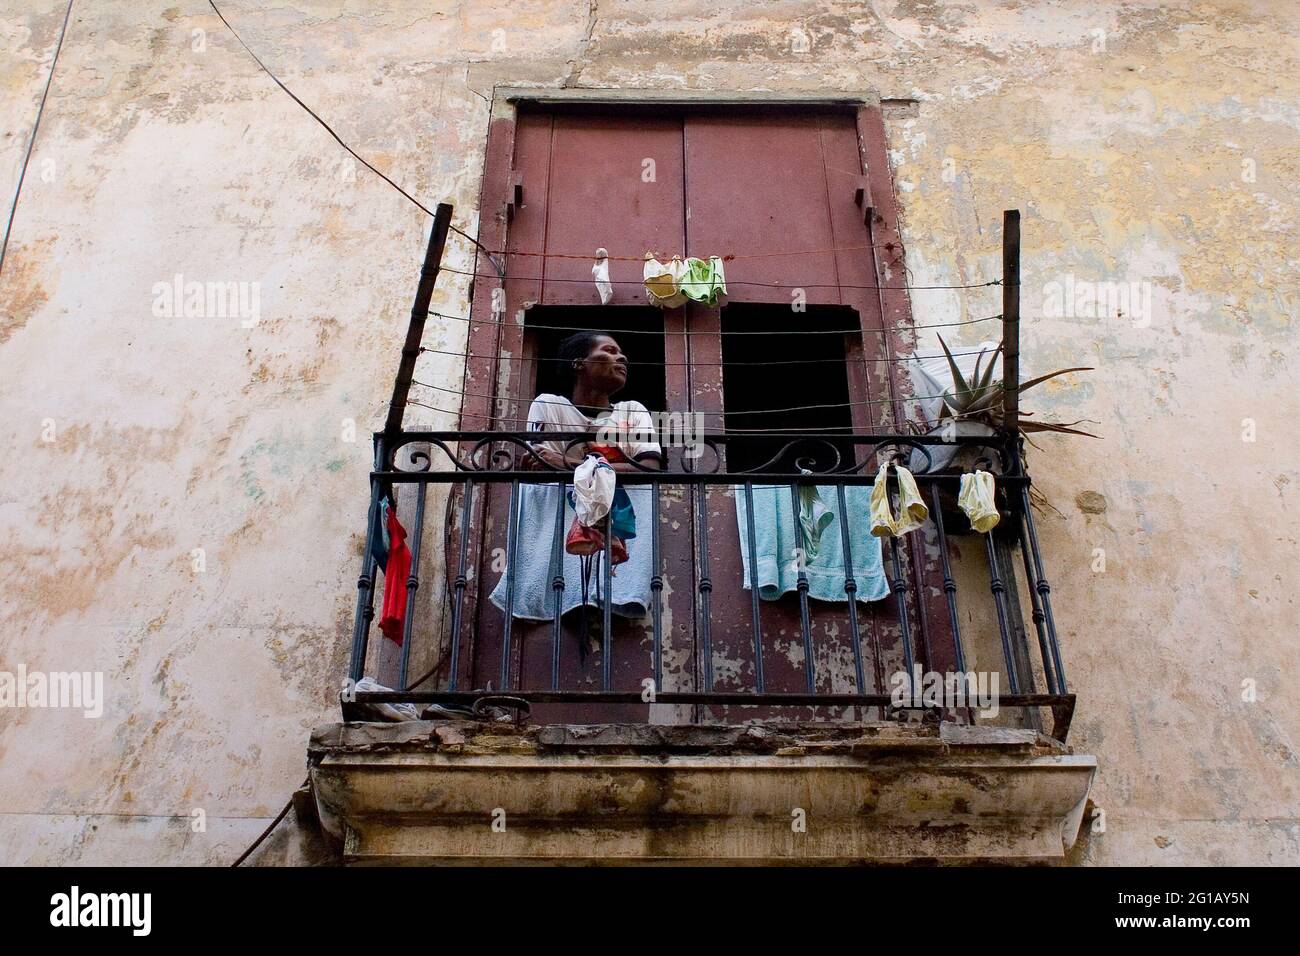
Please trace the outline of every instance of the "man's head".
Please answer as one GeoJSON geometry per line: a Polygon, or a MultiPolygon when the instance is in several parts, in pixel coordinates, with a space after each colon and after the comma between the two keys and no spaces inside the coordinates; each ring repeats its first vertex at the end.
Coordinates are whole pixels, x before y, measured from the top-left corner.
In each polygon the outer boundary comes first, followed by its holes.
{"type": "Polygon", "coordinates": [[[627,382],[628,370],[627,360],[616,340],[606,332],[582,331],[569,336],[560,343],[558,354],[566,394],[572,399],[576,387],[581,383],[585,392],[612,395],[622,389],[627,382]]]}

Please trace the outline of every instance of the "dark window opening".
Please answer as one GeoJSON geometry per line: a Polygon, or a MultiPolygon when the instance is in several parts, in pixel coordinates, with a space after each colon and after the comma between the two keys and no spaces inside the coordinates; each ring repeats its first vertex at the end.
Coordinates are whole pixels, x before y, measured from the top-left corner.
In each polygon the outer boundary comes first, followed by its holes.
{"type": "MultiPolygon", "coordinates": [[[[846,362],[845,336],[832,331],[859,328],[858,312],[845,306],[808,306],[806,312],[792,312],[789,304],[737,304],[722,308],[725,429],[732,430],[770,429],[828,439],[840,456],[840,467],[853,460],[853,444],[832,438],[853,432],[846,362]],[[827,407],[789,411],[776,410],[809,405],[827,407]],[[758,331],[771,334],[730,334],[758,331]]],[[[727,470],[738,471],[759,467],[780,453],[779,459],[762,471],[795,472],[798,458],[812,457],[814,470],[828,470],[836,465],[835,451],[818,442],[802,443],[781,453],[783,447],[794,439],[763,436],[729,438],[727,445],[727,470]]]]}
{"type": "Polygon", "coordinates": [[[665,359],[662,312],[655,307],[535,306],[527,311],[525,322],[531,346],[528,351],[535,367],[535,386],[529,398],[541,393],[564,394],[564,379],[556,357],[560,343],[580,328],[613,335],[629,362],[627,386],[613,397],[614,401],[634,400],[641,402],[649,411],[662,411],[666,408],[665,359]]]}

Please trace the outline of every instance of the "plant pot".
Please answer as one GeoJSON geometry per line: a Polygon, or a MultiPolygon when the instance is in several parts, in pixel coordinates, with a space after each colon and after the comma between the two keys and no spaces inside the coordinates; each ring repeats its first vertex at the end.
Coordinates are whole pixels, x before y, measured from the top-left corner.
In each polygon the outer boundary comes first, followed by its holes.
{"type": "MultiPolygon", "coordinates": [[[[996,475],[1002,473],[1002,464],[999,451],[994,447],[971,444],[963,445],[954,443],[949,445],[927,445],[926,449],[932,458],[927,470],[925,457],[919,450],[913,449],[909,467],[915,472],[925,471],[931,474],[950,472],[962,473],[974,470],[979,459],[986,459],[989,463],[985,469],[996,475]]],[[[981,422],[959,421],[954,423],[942,422],[928,431],[927,437],[991,437],[996,434],[991,427],[981,422]]]]}

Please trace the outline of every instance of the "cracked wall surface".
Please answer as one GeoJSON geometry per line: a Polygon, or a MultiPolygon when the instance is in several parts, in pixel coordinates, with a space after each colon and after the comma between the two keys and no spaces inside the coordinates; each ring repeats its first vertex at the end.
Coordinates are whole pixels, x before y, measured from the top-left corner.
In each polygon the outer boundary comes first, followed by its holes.
{"type": "MultiPolygon", "coordinates": [[[[1049,420],[1087,419],[1102,438],[1039,437],[1029,465],[1051,507],[1038,523],[1067,667],[1079,704],[1070,743],[1100,762],[1094,797],[1108,823],[1076,849],[1076,863],[1298,863],[1296,601],[1296,203],[1300,169],[1296,11],[1268,2],[874,2],[564,3],[290,2],[267,9],[231,0],[223,8],[252,49],[356,149],[425,203],[453,202],[458,226],[473,234],[491,91],[497,85],[723,90],[867,90],[917,104],[886,114],[913,285],[975,283],[1000,273],[1000,211],[1023,210],[1023,375],[1083,364],[1097,367],[1027,392],[1025,406],[1049,420]],[[1066,287],[1124,282],[1140,292],[1123,314],[1059,301],[1066,287]]],[[[265,827],[302,779],[309,729],[334,718],[350,633],[366,502],[369,433],[382,420],[425,242],[426,217],[348,156],[264,75],[203,3],[76,1],[19,201],[0,283],[0,669],[103,671],[107,695],[101,719],[66,710],[0,710],[0,861],[227,863],[265,827]],[[257,284],[257,317],[160,308],[158,286],[183,282],[257,284]]],[[[65,7],[48,0],[2,0],[0,189],[7,218],[65,7]]],[[[933,324],[997,313],[996,290],[913,292],[917,322],[933,324]]],[[[466,277],[440,278],[433,308],[464,315],[466,277]]],[[[425,354],[415,377],[456,387],[456,359],[425,354]]],[[[463,351],[461,323],[429,323],[426,346],[463,351]]],[[[310,848],[285,835],[264,850],[264,859],[310,860],[310,848]]],[[[407,423],[451,428],[451,415],[413,407],[407,423]]],[[[446,263],[468,271],[472,250],[452,241],[446,263]]],[[[948,340],[969,347],[987,336],[976,325],[948,340]]]]}

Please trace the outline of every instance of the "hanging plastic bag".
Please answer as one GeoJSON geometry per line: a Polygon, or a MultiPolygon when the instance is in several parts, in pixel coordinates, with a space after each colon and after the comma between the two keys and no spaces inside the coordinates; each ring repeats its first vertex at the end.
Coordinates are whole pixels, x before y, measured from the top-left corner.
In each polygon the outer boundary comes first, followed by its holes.
{"type": "Polygon", "coordinates": [[[680,257],[673,257],[667,264],[659,262],[652,254],[647,253],[643,272],[644,284],[648,300],[653,305],[663,308],[676,308],[687,302],[687,297],[681,290],[681,282],[687,271],[687,267],[680,257]]]}
{"type": "Polygon", "coordinates": [[[978,469],[971,473],[966,473],[961,476],[958,504],[970,520],[972,528],[979,533],[987,533],[999,523],[1000,517],[995,501],[995,486],[993,474],[978,469]]]}
{"type": "Polygon", "coordinates": [[[895,535],[901,535],[920,528],[928,516],[928,508],[923,501],[912,473],[901,465],[896,465],[896,472],[898,480],[900,501],[899,506],[899,513],[895,528],[895,535]]]}
{"type": "Polygon", "coordinates": [[[720,294],[726,294],[725,273],[722,261],[718,256],[712,256],[707,261],[692,257],[685,260],[685,272],[679,283],[679,287],[683,294],[692,299],[710,306],[716,305],[720,294]]]}
{"type": "Polygon", "coordinates": [[[589,527],[596,525],[608,514],[612,505],[616,486],[616,473],[607,460],[600,455],[587,455],[574,471],[575,509],[578,521],[583,525],[589,527]]]}
{"type": "Polygon", "coordinates": [[[915,479],[908,469],[900,465],[895,466],[899,487],[900,509],[897,519],[893,516],[889,501],[887,482],[890,465],[887,461],[880,469],[873,484],[870,502],[871,518],[871,534],[876,537],[899,536],[921,527],[928,516],[928,508],[921,499],[915,479]]]}
{"type": "Polygon", "coordinates": [[[889,463],[883,463],[877,473],[872,486],[870,499],[871,535],[878,537],[889,537],[894,535],[895,523],[890,507],[887,488],[889,463]]]}
{"type": "Polygon", "coordinates": [[[613,289],[609,273],[609,261],[607,251],[602,247],[596,251],[596,259],[592,269],[592,273],[602,305],[607,305],[613,296],[613,289]]]}

